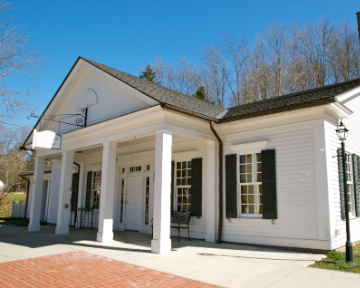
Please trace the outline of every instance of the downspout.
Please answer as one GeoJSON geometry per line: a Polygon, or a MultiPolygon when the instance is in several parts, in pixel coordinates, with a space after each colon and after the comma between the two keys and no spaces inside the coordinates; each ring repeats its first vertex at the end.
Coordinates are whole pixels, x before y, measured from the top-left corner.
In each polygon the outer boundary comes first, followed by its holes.
{"type": "Polygon", "coordinates": [[[218,168],[219,167],[218,171],[219,177],[219,213],[218,230],[217,243],[221,243],[222,241],[222,234],[223,214],[223,164],[223,143],[213,126],[214,121],[210,121],[210,128],[217,140],[219,145],[219,152],[218,156],[219,162],[218,168]]]}
{"type": "Polygon", "coordinates": [[[22,176],[20,176],[23,180],[27,181],[27,190],[25,202],[25,209],[23,218],[25,219],[26,218],[28,203],[29,196],[30,186],[30,180],[26,178],[25,178],[22,176]]]}
{"type": "Polygon", "coordinates": [[[78,172],[77,179],[78,177],[77,182],[78,186],[76,191],[77,191],[75,198],[75,209],[74,213],[75,211],[74,220],[74,227],[76,226],[77,216],[78,199],[79,192],[80,178],[80,164],[79,164],[75,162],[73,162],[74,165],[78,167],[78,172]]]}

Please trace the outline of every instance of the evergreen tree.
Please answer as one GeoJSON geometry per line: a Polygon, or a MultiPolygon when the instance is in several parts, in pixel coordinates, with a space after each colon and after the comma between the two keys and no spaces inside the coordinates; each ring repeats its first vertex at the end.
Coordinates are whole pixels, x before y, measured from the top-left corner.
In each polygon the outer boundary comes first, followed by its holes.
{"type": "Polygon", "coordinates": [[[156,84],[160,84],[160,82],[156,82],[156,72],[152,69],[150,65],[147,65],[146,68],[139,77],[142,79],[147,80],[156,84]]]}
{"type": "Polygon", "coordinates": [[[198,88],[193,96],[198,99],[201,100],[211,103],[209,100],[209,99],[206,94],[206,91],[204,86],[202,86],[198,87],[198,88]]]}

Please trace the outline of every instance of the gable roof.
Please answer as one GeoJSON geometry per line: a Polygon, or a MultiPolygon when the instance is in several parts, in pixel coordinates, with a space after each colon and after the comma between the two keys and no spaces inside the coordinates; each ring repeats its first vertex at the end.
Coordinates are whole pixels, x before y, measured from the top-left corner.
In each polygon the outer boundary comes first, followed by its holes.
{"type": "Polygon", "coordinates": [[[216,106],[204,101],[198,99],[169,89],[154,83],[126,73],[120,71],[102,64],[81,57],[79,58],[89,63],[104,72],[121,81],[142,93],[155,100],[163,104],[171,105],[184,110],[206,116],[210,118],[216,119],[224,110],[223,108],[216,106]]]}
{"type": "Polygon", "coordinates": [[[226,122],[238,119],[251,117],[293,109],[306,107],[327,104],[327,103],[336,102],[335,97],[340,95],[352,89],[360,86],[360,78],[357,79],[313,89],[289,94],[238,106],[229,109],[220,122],[226,122]]]}

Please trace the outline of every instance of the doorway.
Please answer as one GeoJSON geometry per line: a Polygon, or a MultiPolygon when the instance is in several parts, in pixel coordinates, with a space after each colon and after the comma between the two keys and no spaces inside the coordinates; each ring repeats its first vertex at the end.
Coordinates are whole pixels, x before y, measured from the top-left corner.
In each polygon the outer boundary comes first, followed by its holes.
{"type": "Polygon", "coordinates": [[[137,175],[135,176],[128,176],[126,180],[126,187],[125,210],[125,230],[140,231],[141,225],[141,214],[142,200],[142,175],[137,175]]]}

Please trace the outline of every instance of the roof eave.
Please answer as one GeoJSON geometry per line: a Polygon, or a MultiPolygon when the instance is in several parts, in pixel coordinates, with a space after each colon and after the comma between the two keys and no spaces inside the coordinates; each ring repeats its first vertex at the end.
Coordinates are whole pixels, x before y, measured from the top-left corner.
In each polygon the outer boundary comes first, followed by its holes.
{"type": "Polygon", "coordinates": [[[310,107],[325,105],[327,104],[336,102],[335,98],[334,97],[330,97],[328,98],[322,99],[305,103],[298,104],[286,106],[284,106],[272,109],[257,112],[241,115],[239,115],[227,118],[220,119],[217,124],[220,124],[244,119],[257,117],[264,116],[277,113],[290,111],[295,110],[302,109],[310,107]]]}

